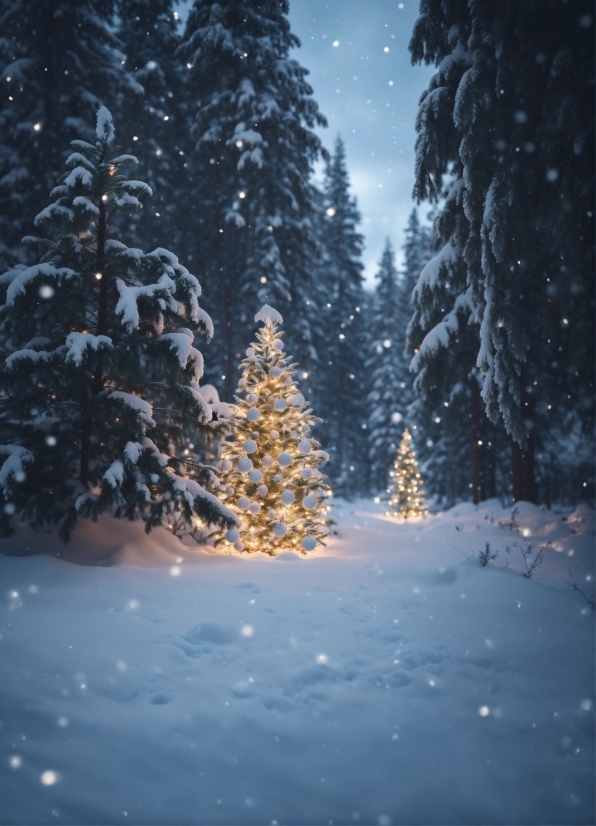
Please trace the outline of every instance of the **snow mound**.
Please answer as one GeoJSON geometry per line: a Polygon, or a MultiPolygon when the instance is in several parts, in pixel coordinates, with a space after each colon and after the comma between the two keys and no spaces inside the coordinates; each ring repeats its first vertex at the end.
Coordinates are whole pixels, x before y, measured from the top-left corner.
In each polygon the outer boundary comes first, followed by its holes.
{"type": "Polygon", "coordinates": [[[266,324],[283,324],[283,319],[280,313],[273,308],[266,304],[264,304],[260,311],[255,316],[255,322],[261,321],[266,324]]]}

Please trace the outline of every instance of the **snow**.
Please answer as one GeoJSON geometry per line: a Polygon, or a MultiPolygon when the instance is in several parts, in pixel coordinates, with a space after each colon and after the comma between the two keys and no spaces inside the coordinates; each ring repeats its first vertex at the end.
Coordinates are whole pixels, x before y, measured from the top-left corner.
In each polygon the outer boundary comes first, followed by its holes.
{"type": "Polygon", "coordinates": [[[79,166],[74,168],[64,180],[64,184],[69,187],[75,187],[79,185],[86,187],[90,187],[93,180],[93,174],[89,169],[79,166]]]}
{"type": "Polygon", "coordinates": [[[112,348],[112,339],[104,335],[97,336],[92,334],[86,333],[74,332],[69,334],[66,340],[67,353],[65,358],[65,362],[73,361],[77,366],[81,366],[86,350],[89,348],[97,352],[100,348],[112,348]]]}
{"type": "Polygon", "coordinates": [[[255,323],[260,321],[266,324],[283,324],[283,319],[280,313],[267,304],[264,304],[260,311],[255,316],[255,323]]]}
{"type": "Polygon", "coordinates": [[[23,446],[12,444],[7,445],[0,445],[0,455],[3,459],[0,469],[0,487],[4,490],[5,496],[10,497],[10,482],[15,479],[18,481],[20,476],[24,479],[24,470],[23,463],[34,461],[34,456],[23,446]]]}
{"type": "Polygon", "coordinates": [[[98,523],[80,522],[66,548],[54,536],[23,529],[0,546],[6,552],[38,553],[24,558],[0,556],[2,693],[0,737],[2,819],[11,823],[308,823],[528,823],[571,824],[592,822],[594,802],[594,615],[583,599],[563,582],[568,562],[578,583],[594,588],[594,514],[589,508],[579,509],[566,520],[522,502],[515,517],[520,529],[510,530],[511,513],[494,500],[477,507],[464,503],[443,514],[400,524],[385,517],[383,505],[339,502],[332,515],[338,522],[327,548],[304,559],[288,551],[275,558],[216,555],[182,543],[164,528],[145,535],[140,524],[103,516],[98,523]],[[505,546],[552,543],[533,579],[524,578],[522,554],[505,546]],[[484,569],[472,557],[488,542],[500,554],[484,569]]]}
{"type": "MultiPolygon", "coordinates": [[[[6,301],[6,306],[12,306],[18,296],[23,295],[29,282],[35,279],[40,275],[45,277],[59,280],[62,278],[70,278],[75,274],[74,271],[68,268],[56,268],[48,263],[40,263],[32,266],[18,272],[16,277],[12,278],[11,282],[7,290],[6,301]]],[[[10,273],[12,277],[14,270],[10,273]]]]}
{"type": "Polygon", "coordinates": [[[115,134],[111,113],[105,106],[101,106],[97,113],[96,135],[101,140],[106,140],[110,143],[113,139],[115,134]]]}
{"type": "Polygon", "coordinates": [[[442,266],[457,262],[457,251],[449,241],[424,267],[421,272],[419,279],[413,291],[413,297],[419,301],[424,289],[432,289],[437,285],[442,266]]]}
{"type": "Polygon", "coordinates": [[[114,391],[108,394],[108,398],[115,399],[121,402],[138,414],[141,421],[148,427],[155,427],[155,423],[152,417],[153,410],[151,404],[145,400],[135,395],[122,391],[114,391]]]}

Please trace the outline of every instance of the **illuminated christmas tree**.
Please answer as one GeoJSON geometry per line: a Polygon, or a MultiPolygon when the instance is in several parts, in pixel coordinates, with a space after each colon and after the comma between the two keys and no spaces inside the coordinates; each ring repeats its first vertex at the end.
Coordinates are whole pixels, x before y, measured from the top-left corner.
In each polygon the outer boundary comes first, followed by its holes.
{"type": "Polygon", "coordinates": [[[412,439],[410,432],[405,428],[394,464],[394,469],[390,472],[391,482],[388,489],[389,497],[388,504],[390,509],[386,515],[408,517],[424,515],[427,511],[424,501],[423,481],[417,463],[415,453],[411,445],[412,439]]]}
{"type": "Polygon", "coordinates": [[[246,350],[232,422],[235,441],[222,443],[220,465],[220,498],[242,518],[240,526],[219,534],[218,541],[227,543],[238,551],[253,552],[261,551],[273,555],[282,550],[291,550],[302,553],[314,550],[327,536],[324,477],[318,466],[329,457],[310,435],[311,427],[318,421],[299,390],[293,377],[295,365],[285,353],[278,325],[283,321],[281,315],[266,304],[254,319],[264,323],[257,333],[257,341],[246,350]]]}

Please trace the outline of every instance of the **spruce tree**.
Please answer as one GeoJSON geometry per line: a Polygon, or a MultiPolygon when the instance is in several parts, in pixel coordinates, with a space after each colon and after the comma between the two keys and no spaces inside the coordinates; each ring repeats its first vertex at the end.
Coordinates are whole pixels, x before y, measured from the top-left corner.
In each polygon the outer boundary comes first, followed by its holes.
{"type": "Polygon", "coordinates": [[[247,348],[238,389],[237,404],[231,423],[234,441],[221,444],[221,498],[241,519],[241,526],[232,528],[220,536],[238,551],[261,551],[273,555],[284,548],[304,553],[323,543],[328,531],[325,522],[324,477],[318,466],[329,458],[311,434],[312,427],[318,421],[299,389],[294,377],[295,366],[285,351],[279,326],[283,321],[280,313],[265,304],[254,319],[263,323],[256,336],[257,341],[247,348]]]}
{"type": "Polygon", "coordinates": [[[190,121],[184,87],[188,72],[177,53],[181,40],[178,30],[178,14],[174,12],[175,0],[120,0],[118,7],[118,36],[126,55],[126,68],[143,91],[131,100],[124,99],[118,113],[120,143],[128,151],[132,151],[139,161],[138,173],[154,192],[151,206],[138,222],[134,214],[127,229],[133,241],[141,246],[167,243],[184,250],[187,260],[194,245],[189,236],[196,233],[198,205],[193,193],[193,181],[189,179],[190,121]]]}
{"type": "Polygon", "coordinates": [[[180,53],[188,68],[188,94],[196,112],[192,129],[194,173],[203,203],[204,229],[201,244],[207,305],[222,332],[220,376],[225,376],[223,398],[229,401],[235,387],[237,358],[247,337],[252,331],[252,316],[264,300],[279,308],[286,318],[288,341],[304,368],[312,361],[311,303],[313,260],[316,250],[314,191],[309,179],[314,161],[321,155],[321,143],[312,128],[325,124],[306,79],[307,72],[289,53],[301,44],[289,28],[287,0],[218,0],[195,0],[188,18],[180,53]]]}
{"type": "Polygon", "coordinates": [[[379,264],[378,281],[373,301],[372,315],[369,326],[372,332],[372,339],[369,348],[370,355],[366,365],[370,378],[371,389],[367,396],[370,475],[370,484],[374,491],[385,490],[388,474],[404,428],[402,423],[406,408],[406,360],[398,341],[404,332],[398,275],[395,265],[395,254],[388,239],[379,264]]]}
{"type": "Polygon", "coordinates": [[[113,106],[122,96],[129,100],[142,91],[126,71],[125,59],[113,30],[113,2],[97,3],[90,0],[3,0],[0,4],[0,164],[0,270],[19,262],[32,262],[28,248],[21,243],[21,238],[29,232],[40,203],[45,201],[62,168],[70,141],[79,136],[93,141],[93,118],[101,103],[113,106]]]}
{"type": "Polygon", "coordinates": [[[1,480],[5,514],[16,514],[35,529],[56,526],[66,542],[79,515],[94,519],[106,509],[131,517],[144,516],[148,530],[174,511],[189,520],[194,514],[210,522],[233,525],[235,516],[208,490],[214,483],[212,470],[177,452],[188,430],[205,434],[211,429],[212,412],[199,390],[203,356],[192,345],[196,333],[212,334],[212,321],[199,306],[200,284],[171,252],[159,247],[149,254],[122,244],[113,234],[115,219],[140,208],[144,197],[152,193],[146,184],[126,178],[122,167],[136,160],[111,146],[114,134],[110,112],[104,106],[98,111],[95,143],[73,140],[66,171],[53,191],[54,201],[35,218],[36,226],[46,228],[48,238],[29,239],[43,251],[38,265],[12,270],[2,276],[1,334],[12,347],[1,372],[5,392],[0,400],[1,480]]]}
{"type": "Polygon", "coordinates": [[[344,144],[338,137],[333,156],[327,166],[324,191],[325,214],[321,229],[324,246],[324,257],[318,277],[317,298],[320,319],[317,328],[317,349],[320,355],[317,370],[317,405],[324,421],[320,431],[324,442],[329,445],[331,457],[329,471],[334,491],[340,495],[352,496],[365,490],[367,482],[366,431],[362,426],[367,424],[365,365],[366,351],[363,315],[364,295],[361,257],[363,240],[357,229],[360,217],[355,198],[350,194],[344,144]]]}
{"type": "Polygon", "coordinates": [[[587,439],[592,439],[594,415],[594,282],[588,275],[594,271],[594,59],[593,6],[586,1],[545,5],[537,0],[514,4],[471,4],[463,0],[446,4],[436,0],[422,0],[410,46],[413,62],[435,63],[439,68],[419,103],[415,197],[436,199],[441,193],[444,173],[450,172],[457,185],[445,201],[439,220],[441,243],[452,242],[464,263],[476,320],[480,325],[476,362],[484,375],[482,393],[488,416],[495,423],[501,420],[512,439],[513,498],[536,499],[535,450],[545,450],[558,416],[578,409],[587,439]]]}
{"type": "Polygon", "coordinates": [[[394,463],[393,471],[390,471],[390,483],[388,488],[389,498],[387,515],[398,516],[405,518],[425,515],[428,511],[424,503],[424,494],[422,477],[417,463],[410,432],[407,427],[404,431],[394,463]]]}

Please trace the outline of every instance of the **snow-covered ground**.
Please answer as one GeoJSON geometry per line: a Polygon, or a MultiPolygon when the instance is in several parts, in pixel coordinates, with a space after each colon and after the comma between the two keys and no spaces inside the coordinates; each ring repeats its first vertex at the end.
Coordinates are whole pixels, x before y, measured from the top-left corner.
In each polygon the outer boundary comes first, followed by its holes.
{"type": "Polygon", "coordinates": [[[586,600],[563,581],[568,563],[579,587],[594,594],[594,512],[584,507],[566,519],[523,503],[516,518],[520,529],[500,526],[511,518],[494,500],[481,506],[461,505],[444,514],[402,524],[385,518],[382,506],[366,502],[336,505],[337,532],[324,552],[306,560],[286,553],[275,558],[218,556],[185,546],[161,528],[146,539],[137,526],[109,519],[81,526],[65,552],[53,537],[23,531],[0,546],[3,551],[50,552],[26,557],[0,557],[0,821],[5,824],[62,823],[87,824],[594,824],[594,614],[586,600]],[[528,580],[521,548],[533,547],[528,565],[547,541],[544,562],[528,580]],[[500,555],[484,569],[472,557],[488,543],[500,555]],[[76,553],[85,555],[86,567],[65,560],[76,553]]]}

